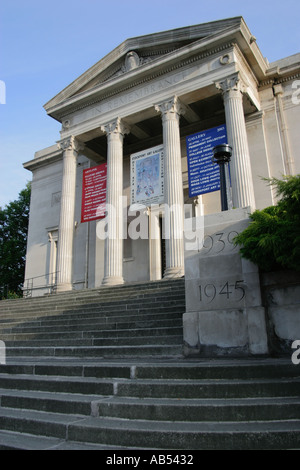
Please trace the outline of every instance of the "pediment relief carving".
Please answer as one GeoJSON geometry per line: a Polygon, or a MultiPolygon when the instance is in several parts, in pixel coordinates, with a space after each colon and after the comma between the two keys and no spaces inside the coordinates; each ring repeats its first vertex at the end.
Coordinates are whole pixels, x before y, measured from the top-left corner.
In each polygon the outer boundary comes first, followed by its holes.
{"type": "Polygon", "coordinates": [[[139,67],[149,63],[164,55],[169,51],[162,53],[156,53],[155,55],[147,56],[149,55],[144,56],[140,56],[137,52],[131,51],[126,54],[122,64],[118,66],[117,70],[115,69],[108,75],[105,77],[101,77],[97,84],[103,83],[109,80],[113,79],[129,72],[139,67]]]}

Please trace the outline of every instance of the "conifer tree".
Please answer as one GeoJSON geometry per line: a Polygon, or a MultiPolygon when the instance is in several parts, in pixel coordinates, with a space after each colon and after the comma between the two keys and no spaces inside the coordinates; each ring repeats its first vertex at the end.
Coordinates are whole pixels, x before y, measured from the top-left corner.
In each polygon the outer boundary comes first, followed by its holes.
{"type": "Polygon", "coordinates": [[[247,228],[235,238],[235,244],[240,246],[241,255],[255,263],[263,271],[269,271],[283,269],[290,269],[300,271],[300,175],[284,177],[282,180],[274,178],[267,180],[269,184],[275,187],[279,200],[277,204],[266,208],[262,210],[256,210],[250,215],[251,223],[247,228]]]}

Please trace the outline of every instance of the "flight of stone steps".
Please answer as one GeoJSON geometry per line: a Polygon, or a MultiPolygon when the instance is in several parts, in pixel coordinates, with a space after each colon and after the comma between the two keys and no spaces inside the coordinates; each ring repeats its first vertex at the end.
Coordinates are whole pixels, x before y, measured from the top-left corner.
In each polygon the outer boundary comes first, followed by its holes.
{"type": "Polygon", "coordinates": [[[0,302],[0,337],[7,345],[7,365],[0,365],[0,449],[104,450],[141,449],[157,450],[240,449],[300,449],[300,367],[294,365],[289,358],[223,359],[187,359],[182,356],[182,314],[184,310],[184,280],[168,282],[128,285],[112,289],[108,288],[29,300],[0,302]]]}
{"type": "Polygon", "coordinates": [[[137,283],[110,288],[105,288],[68,293],[45,297],[0,302],[0,339],[6,343],[7,357],[82,357],[86,358],[97,357],[158,356],[182,355],[182,315],[185,310],[185,302],[184,279],[173,281],[166,281],[141,284],[137,283]]]}

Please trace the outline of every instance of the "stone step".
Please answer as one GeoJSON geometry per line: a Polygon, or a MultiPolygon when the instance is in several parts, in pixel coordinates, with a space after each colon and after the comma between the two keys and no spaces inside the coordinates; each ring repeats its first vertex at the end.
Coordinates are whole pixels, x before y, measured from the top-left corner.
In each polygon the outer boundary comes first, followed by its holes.
{"type": "Polygon", "coordinates": [[[55,311],[45,312],[47,311],[39,311],[38,314],[25,314],[21,316],[16,313],[10,318],[5,317],[1,317],[0,328],[1,330],[9,325],[14,326],[14,324],[30,322],[41,322],[45,324],[63,320],[68,321],[79,320],[98,319],[103,316],[112,317],[125,317],[129,315],[136,316],[168,314],[172,313],[177,314],[182,313],[185,309],[185,303],[180,303],[172,304],[172,301],[163,306],[152,304],[144,304],[135,308],[127,309],[127,305],[122,305],[104,309],[100,305],[89,310],[84,309],[77,311],[62,310],[61,312],[55,311]]]}
{"type": "Polygon", "coordinates": [[[78,449],[93,446],[103,449],[131,448],[152,449],[276,449],[299,448],[300,428],[300,370],[287,360],[229,360],[197,361],[171,358],[167,361],[160,359],[139,361],[135,358],[123,361],[111,359],[102,363],[73,358],[62,362],[58,359],[44,360],[40,358],[35,361],[17,361],[0,367],[0,423],[3,439],[0,448],[43,448],[78,449]]]}
{"type": "Polygon", "coordinates": [[[125,381],[116,382],[117,392],[117,396],[160,398],[160,397],[177,398],[221,398],[225,396],[228,398],[255,398],[265,396],[273,397],[280,396],[298,396],[300,387],[300,379],[293,379],[286,378],[279,381],[278,379],[256,379],[246,380],[232,379],[229,381],[225,379],[215,380],[189,380],[188,385],[185,380],[170,380],[168,381],[155,379],[149,380],[147,379],[135,382],[125,381]]]}
{"type": "Polygon", "coordinates": [[[114,328],[98,330],[89,330],[83,331],[79,330],[75,331],[56,331],[48,333],[9,333],[1,334],[1,339],[6,342],[7,345],[12,345],[15,341],[19,346],[21,341],[23,341],[28,344],[29,340],[31,345],[33,341],[48,341],[54,344],[58,344],[57,342],[61,340],[65,340],[96,339],[102,339],[114,337],[115,338],[121,338],[126,337],[128,338],[149,336],[147,337],[159,336],[163,337],[168,335],[172,336],[174,335],[182,337],[182,326],[162,327],[156,327],[148,328],[114,329],[114,328]]]}
{"type": "MultiPolygon", "coordinates": [[[[127,329],[148,328],[162,328],[178,326],[176,327],[182,326],[182,320],[179,318],[161,320],[157,319],[143,320],[141,317],[139,320],[133,321],[128,320],[128,321],[111,322],[99,325],[99,331],[103,325],[105,330],[127,329]]],[[[89,322],[78,325],[64,325],[59,328],[56,326],[23,326],[4,329],[3,334],[31,333],[38,334],[40,333],[44,335],[48,333],[65,332],[69,333],[71,331],[75,332],[80,331],[78,332],[90,331],[92,326],[94,331],[97,330],[94,325],[89,322]]]]}
{"type": "Polygon", "coordinates": [[[68,393],[81,393],[107,395],[115,395],[120,397],[167,398],[185,398],[189,399],[200,398],[247,398],[270,397],[299,397],[300,378],[266,379],[251,379],[247,380],[233,379],[224,379],[216,380],[212,379],[200,380],[164,379],[137,379],[115,378],[78,377],[52,376],[29,376],[1,374],[1,388],[19,390],[35,390],[68,393]]]}
{"type": "Polygon", "coordinates": [[[31,357],[63,357],[104,358],[115,357],[113,358],[134,357],[150,357],[157,356],[161,357],[182,356],[182,347],[181,343],[176,343],[174,344],[158,344],[152,345],[148,344],[138,345],[110,346],[69,346],[61,347],[53,345],[52,347],[43,346],[39,347],[23,347],[13,346],[6,349],[6,358],[18,357],[22,358],[31,357]]]}
{"type": "Polygon", "coordinates": [[[76,414],[89,416],[98,411],[95,404],[98,404],[100,398],[99,395],[95,395],[71,393],[65,393],[41,391],[12,390],[0,389],[1,407],[28,410],[44,411],[65,414],[76,414]],[[95,405],[95,411],[92,409],[95,405]]]}
{"type": "Polygon", "coordinates": [[[263,397],[255,400],[248,398],[185,399],[171,398],[166,399],[115,397],[111,398],[103,399],[93,403],[93,410],[94,414],[105,417],[118,418],[134,420],[167,421],[183,421],[187,422],[202,421],[255,421],[300,419],[300,404],[299,399],[294,397],[274,398],[267,398],[263,397]]]}
{"type": "Polygon", "coordinates": [[[48,450],[57,449],[61,443],[63,443],[66,441],[61,439],[43,436],[37,436],[30,434],[25,434],[20,432],[10,431],[6,431],[0,430],[0,450],[48,450]]]}
{"type": "Polygon", "coordinates": [[[13,409],[5,408],[0,408],[0,426],[1,430],[18,430],[18,432],[57,438],[63,439],[67,439],[67,431],[70,424],[84,418],[79,415],[64,414],[30,410],[13,409]]]}
{"type": "Polygon", "coordinates": [[[96,302],[87,304],[82,302],[78,302],[73,305],[69,303],[61,304],[49,305],[46,303],[35,306],[28,307],[26,306],[15,308],[11,311],[7,312],[0,308],[1,319],[1,323],[6,321],[22,320],[28,316],[28,318],[38,318],[42,315],[47,316],[52,316],[60,314],[64,312],[66,316],[69,314],[71,318],[74,314],[99,313],[101,311],[119,312],[123,310],[138,311],[140,310],[145,311],[148,307],[145,308],[149,299],[150,303],[149,308],[158,309],[163,309],[167,307],[179,306],[180,307],[185,306],[185,299],[184,293],[180,295],[174,294],[171,296],[165,296],[161,298],[154,298],[151,296],[144,298],[128,299],[104,301],[100,299],[96,302]]]}
{"type": "Polygon", "coordinates": [[[22,328],[57,326],[83,325],[86,323],[93,323],[93,325],[101,325],[105,324],[129,321],[131,322],[143,320],[143,321],[150,320],[158,320],[174,318],[181,319],[182,315],[183,307],[177,307],[175,310],[172,306],[165,309],[159,309],[155,310],[149,309],[123,312],[120,316],[120,312],[113,314],[98,311],[93,314],[67,315],[63,314],[57,317],[39,317],[35,319],[22,320],[22,322],[12,322],[2,323],[0,326],[0,331],[6,331],[8,328],[14,331],[21,327],[22,328]]]}
{"type": "Polygon", "coordinates": [[[0,431],[0,450],[50,450],[67,450],[71,451],[78,450],[115,450],[128,449],[123,447],[103,445],[99,444],[87,444],[80,442],[67,441],[63,439],[44,436],[39,436],[13,431],[0,431]]]}
{"type": "MultiPolygon", "coordinates": [[[[165,336],[160,335],[158,336],[153,335],[151,336],[130,336],[121,338],[117,336],[113,337],[113,332],[111,332],[111,337],[103,338],[97,338],[93,337],[84,339],[59,339],[55,338],[55,347],[72,346],[110,346],[141,345],[178,344],[178,345],[182,344],[182,335],[173,335],[169,334],[165,336]]],[[[53,340],[36,340],[34,339],[30,341],[30,347],[46,347],[48,346],[53,347],[53,340]]],[[[9,352],[11,347],[28,347],[28,341],[6,341],[6,347],[9,352]]]]}
{"type": "Polygon", "coordinates": [[[121,286],[116,289],[108,288],[85,292],[74,292],[48,297],[7,304],[10,308],[14,305],[16,309],[10,311],[11,317],[14,311],[15,318],[10,318],[0,304],[0,335],[2,340],[6,342],[6,357],[23,359],[28,358],[49,358],[58,357],[63,359],[68,357],[85,358],[100,358],[111,357],[115,358],[136,357],[178,357],[182,355],[182,315],[185,309],[184,279],[172,282],[142,283],[121,286]]]}
{"type": "Polygon", "coordinates": [[[20,376],[20,375],[27,380],[29,378],[33,376],[45,376],[44,378],[55,376],[56,378],[62,376],[66,378],[71,377],[76,377],[81,379],[86,377],[91,378],[109,379],[116,378],[131,378],[137,366],[132,366],[126,362],[124,363],[119,361],[113,362],[101,362],[101,365],[98,365],[99,361],[97,360],[95,366],[95,361],[77,360],[75,364],[73,359],[70,361],[64,360],[62,364],[60,359],[51,359],[50,361],[47,357],[47,361],[43,361],[40,359],[29,363],[25,361],[16,361],[10,360],[10,363],[1,366],[0,371],[1,371],[0,378],[2,379],[4,373],[6,377],[20,376]],[[28,376],[26,378],[22,376],[28,376]]]}
{"type": "Polygon", "coordinates": [[[154,361],[129,359],[113,361],[109,360],[105,361],[78,359],[65,360],[61,362],[60,358],[50,358],[46,360],[35,359],[29,363],[18,359],[9,359],[8,363],[0,365],[0,374],[44,375],[72,377],[121,378],[175,380],[225,380],[280,379],[300,379],[300,368],[295,366],[290,360],[282,358],[278,359],[263,358],[259,359],[241,359],[231,360],[227,359],[199,360],[176,358],[166,360],[158,359],[154,361]]]}
{"type": "Polygon", "coordinates": [[[6,342],[7,364],[0,367],[0,449],[59,449],[63,450],[168,449],[274,449],[300,448],[300,371],[289,358],[223,359],[185,359],[182,354],[182,315],[185,311],[184,292],[184,280],[165,282],[96,289],[91,291],[65,293],[21,302],[0,304],[0,338],[6,342]]]}
{"type": "Polygon", "coordinates": [[[204,360],[206,361],[180,359],[176,358],[165,361],[157,358],[155,362],[146,360],[138,361],[134,359],[100,361],[96,360],[74,359],[61,361],[58,357],[45,360],[35,359],[29,363],[18,359],[10,359],[8,363],[0,366],[0,374],[18,374],[32,376],[57,376],[74,377],[117,378],[175,380],[229,380],[275,379],[300,379],[300,368],[293,365],[291,361],[283,358],[279,359],[240,359],[234,360],[224,359],[204,360]]]}
{"type": "Polygon", "coordinates": [[[46,303],[56,305],[58,300],[58,304],[66,303],[70,304],[72,302],[77,305],[80,302],[87,302],[100,299],[121,298],[139,295],[152,295],[156,293],[159,297],[164,294],[167,295],[170,293],[178,293],[179,290],[184,291],[185,286],[183,277],[182,279],[157,281],[136,283],[128,283],[123,285],[111,287],[103,287],[92,289],[84,289],[79,291],[75,291],[46,295],[42,297],[15,299],[1,301],[0,311],[5,310],[13,310],[17,305],[22,307],[26,304],[31,307],[35,305],[43,305],[46,303]]]}
{"type": "MultiPolygon", "coordinates": [[[[53,438],[102,445],[131,447],[136,446],[145,449],[174,449],[178,450],[209,449],[239,449],[243,450],[252,449],[284,449],[299,448],[300,429],[300,420],[291,420],[273,421],[271,430],[269,421],[239,422],[196,422],[168,421],[128,420],[112,418],[100,418],[35,411],[2,409],[0,411],[0,425],[3,430],[13,431],[17,428],[19,433],[48,436],[53,438]]],[[[59,441],[51,441],[58,445],[59,441]]]]}
{"type": "Polygon", "coordinates": [[[96,416],[111,417],[126,419],[140,419],[154,421],[193,421],[256,421],[300,419],[300,406],[299,399],[295,397],[269,398],[264,397],[254,400],[249,398],[197,399],[178,399],[162,398],[158,399],[148,398],[109,397],[84,394],[35,391],[12,390],[0,389],[1,407],[28,410],[44,411],[65,414],[76,414],[88,416],[96,416]]]}
{"type": "Polygon", "coordinates": [[[300,430],[300,420],[273,421],[271,430],[269,421],[243,422],[196,422],[166,421],[128,420],[100,417],[102,418],[89,418],[69,424],[68,435],[71,440],[76,440],[80,439],[86,442],[104,442],[110,445],[114,444],[129,446],[134,442],[136,446],[142,447],[146,449],[152,448],[184,450],[193,449],[205,450],[232,449],[250,450],[259,449],[284,449],[299,448],[300,430]]]}
{"type": "Polygon", "coordinates": [[[83,379],[82,377],[48,376],[30,376],[17,374],[9,375],[1,374],[1,388],[4,389],[19,390],[52,392],[56,393],[98,395],[99,396],[107,395],[109,396],[114,394],[114,382],[110,379],[103,379],[92,377],[86,377],[83,379]]]}

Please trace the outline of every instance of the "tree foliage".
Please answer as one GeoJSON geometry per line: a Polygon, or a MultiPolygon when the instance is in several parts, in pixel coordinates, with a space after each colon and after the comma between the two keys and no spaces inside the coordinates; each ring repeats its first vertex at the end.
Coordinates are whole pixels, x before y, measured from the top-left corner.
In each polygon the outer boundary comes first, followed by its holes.
{"type": "Polygon", "coordinates": [[[268,207],[262,210],[256,210],[250,215],[251,223],[247,228],[235,238],[235,243],[240,246],[241,255],[255,263],[262,271],[269,271],[281,269],[290,269],[300,271],[300,175],[284,177],[282,180],[275,178],[267,180],[269,184],[275,187],[279,202],[274,206],[268,207]]]}
{"type": "Polygon", "coordinates": [[[22,286],[24,279],[28,226],[31,188],[29,182],[24,190],[20,191],[18,199],[8,204],[4,209],[0,208],[0,299],[4,296],[14,297],[22,295],[22,286]]]}

